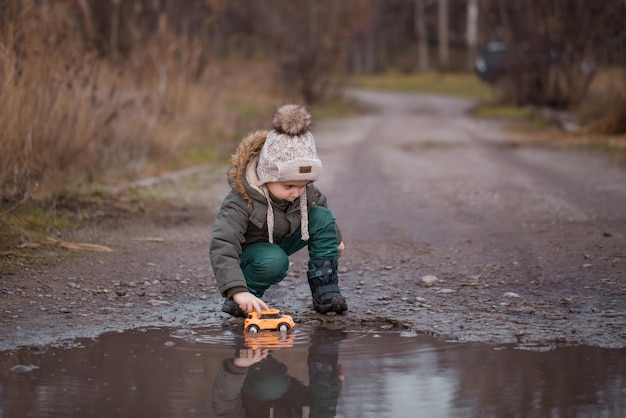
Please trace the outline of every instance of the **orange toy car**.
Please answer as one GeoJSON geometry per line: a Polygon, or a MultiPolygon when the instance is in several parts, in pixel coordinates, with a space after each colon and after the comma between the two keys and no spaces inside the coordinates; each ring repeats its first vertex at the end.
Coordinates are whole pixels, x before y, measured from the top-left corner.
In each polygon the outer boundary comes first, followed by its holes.
{"type": "Polygon", "coordinates": [[[259,316],[256,311],[249,312],[247,317],[244,321],[244,329],[249,332],[254,333],[258,332],[260,330],[277,330],[283,333],[286,332],[295,326],[295,323],[290,315],[286,315],[281,314],[280,310],[275,308],[269,309],[262,310],[259,316]]]}

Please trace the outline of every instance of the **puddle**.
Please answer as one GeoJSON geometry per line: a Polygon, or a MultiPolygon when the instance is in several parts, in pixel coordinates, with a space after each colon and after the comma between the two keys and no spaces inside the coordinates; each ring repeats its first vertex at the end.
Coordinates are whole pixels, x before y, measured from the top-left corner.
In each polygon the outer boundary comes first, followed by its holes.
{"type": "Polygon", "coordinates": [[[388,331],[356,332],[298,327],[292,333],[262,332],[256,335],[214,327],[192,329],[149,329],[105,334],[95,339],[84,339],[39,351],[31,348],[0,352],[0,417],[213,417],[222,416],[387,417],[621,417],[626,416],[626,351],[591,347],[509,346],[495,347],[477,343],[454,343],[428,336],[388,331]],[[250,363],[248,368],[236,367],[250,363]]]}

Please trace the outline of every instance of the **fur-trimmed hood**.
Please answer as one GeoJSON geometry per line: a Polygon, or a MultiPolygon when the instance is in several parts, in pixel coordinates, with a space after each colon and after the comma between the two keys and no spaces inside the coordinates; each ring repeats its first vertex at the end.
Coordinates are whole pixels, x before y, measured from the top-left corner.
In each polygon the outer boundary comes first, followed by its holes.
{"type": "MultiPolygon", "coordinates": [[[[273,118],[273,129],[269,131],[257,131],[250,134],[243,139],[231,159],[231,164],[227,173],[228,180],[233,192],[241,197],[249,207],[257,206],[254,202],[261,202],[266,208],[266,222],[270,244],[274,242],[275,213],[273,199],[267,185],[269,183],[291,181],[306,181],[307,187],[319,177],[323,165],[317,155],[313,136],[310,132],[311,116],[305,107],[293,104],[280,106],[276,111],[273,118]]],[[[298,200],[300,216],[301,237],[304,242],[309,239],[308,224],[308,210],[309,206],[308,191],[299,195],[298,200]]]]}
{"type": "Polygon", "coordinates": [[[256,161],[269,133],[268,131],[260,130],[255,132],[251,133],[242,140],[230,160],[231,164],[227,172],[228,181],[232,189],[242,196],[249,204],[253,204],[249,188],[256,190],[263,195],[262,191],[256,184],[256,161]],[[249,163],[254,160],[254,164],[249,163]]]}

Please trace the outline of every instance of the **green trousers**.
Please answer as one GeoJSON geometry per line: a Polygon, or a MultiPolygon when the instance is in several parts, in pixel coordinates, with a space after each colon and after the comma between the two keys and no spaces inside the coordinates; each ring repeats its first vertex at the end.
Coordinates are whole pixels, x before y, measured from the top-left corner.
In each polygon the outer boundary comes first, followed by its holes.
{"type": "Polygon", "coordinates": [[[338,236],[335,218],[327,208],[321,207],[309,208],[308,216],[309,220],[308,227],[310,237],[308,241],[302,241],[300,228],[279,243],[260,242],[248,245],[243,250],[240,260],[241,266],[249,291],[259,297],[272,285],[280,282],[286,277],[289,265],[288,257],[308,245],[309,261],[318,261],[338,258],[338,236]]]}

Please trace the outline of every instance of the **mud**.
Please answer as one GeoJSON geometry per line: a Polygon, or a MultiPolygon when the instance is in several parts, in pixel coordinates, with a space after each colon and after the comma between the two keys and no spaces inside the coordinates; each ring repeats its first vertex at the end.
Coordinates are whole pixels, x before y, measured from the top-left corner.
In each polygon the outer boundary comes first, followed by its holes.
{"type": "MultiPolygon", "coordinates": [[[[467,112],[475,103],[465,100],[432,96],[352,91],[350,95],[380,110],[362,116],[317,122],[313,130],[324,167],[319,186],[327,195],[344,235],[347,253],[341,260],[340,281],[350,309],[344,316],[323,316],[313,312],[305,276],[306,253],[294,255],[289,277],[267,292],[266,301],[292,314],[299,324],[358,330],[382,326],[439,336],[452,340],[541,346],[584,345],[611,348],[626,347],[626,173],[602,155],[573,150],[530,146],[503,130],[499,122],[472,118],[467,112]]],[[[136,193],[121,193],[115,205],[98,201],[72,209],[86,223],[82,228],[55,237],[70,242],[86,242],[110,247],[111,253],[80,251],[49,252],[54,259],[45,264],[24,258],[17,273],[0,277],[0,351],[23,346],[39,346],[145,326],[201,326],[231,323],[220,311],[222,300],[215,287],[208,258],[211,221],[226,190],[224,167],[215,166],[172,177],[141,188],[140,192],[158,196],[161,203],[143,203],[136,193]]]]}

